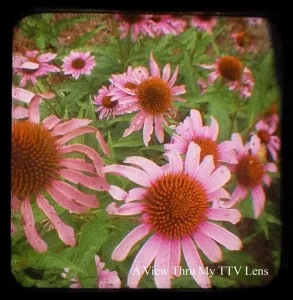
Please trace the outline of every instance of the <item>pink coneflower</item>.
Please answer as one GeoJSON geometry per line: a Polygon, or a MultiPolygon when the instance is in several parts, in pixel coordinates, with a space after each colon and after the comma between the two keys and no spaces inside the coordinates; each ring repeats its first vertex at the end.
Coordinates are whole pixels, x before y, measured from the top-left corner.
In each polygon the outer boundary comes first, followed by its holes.
{"type": "Polygon", "coordinates": [[[67,142],[78,136],[94,132],[105,154],[109,155],[109,150],[99,131],[95,128],[87,125],[92,121],[85,119],[75,119],[65,122],[53,115],[40,122],[39,104],[43,98],[36,96],[30,101],[28,112],[28,120],[22,121],[13,121],[12,126],[12,162],[11,173],[12,183],[11,187],[12,209],[20,209],[22,215],[24,231],[29,242],[38,252],[46,252],[48,247],[38,233],[34,223],[34,219],[30,201],[36,200],[37,205],[44,213],[56,229],[61,240],[67,245],[75,246],[75,237],[73,229],[68,226],[59,218],[54,209],[45,197],[47,193],[61,206],[71,212],[79,214],[88,212],[88,208],[97,208],[99,203],[95,195],[89,195],[79,191],[70,184],[61,180],[61,178],[75,184],[80,184],[88,188],[100,191],[108,190],[108,185],[101,171],[103,164],[101,157],[92,149],[87,146],[79,144],[66,145],[67,142]],[[93,163],[87,163],[84,159],[68,157],[68,154],[77,152],[86,155],[93,163]]]}
{"type": "Polygon", "coordinates": [[[14,69],[13,72],[18,74],[22,76],[20,84],[21,88],[25,86],[28,80],[32,80],[31,81],[34,86],[36,83],[36,77],[46,75],[50,72],[58,72],[61,70],[56,66],[48,64],[52,60],[57,56],[57,54],[47,53],[42,54],[38,56],[36,55],[40,52],[36,50],[32,51],[25,51],[25,57],[28,61],[19,62],[22,61],[14,57],[13,64],[14,69]]]}
{"type": "Polygon", "coordinates": [[[201,95],[207,92],[207,84],[206,80],[205,80],[201,78],[197,80],[198,85],[199,83],[200,89],[200,93],[201,95]]]}
{"type": "Polygon", "coordinates": [[[191,25],[201,31],[205,31],[211,34],[213,33],[213,27],[217,25],[217,17],[213,16],[205,15],[196,15],[198,16],[193,16],[191,19],[191,25]]]}
{"type": "MultiPolygon", "coordinates": [[[[51,92],[47,92],[38,94],[37,95],[32,92],[29,91],[24,89],[12,86],[12,98],[17,100],[28,104],[35,96],[39,96],[45,99],[50,99],[55,97],[55,94],[51,92]]],[[[12,119],[21,119],[28,118],[28,109],[24,107],[18,106],[13,103],[12,108],[12,119]]]]}
{"type": "Polygon", "coordinates": [[[79,77],[80,76],[86,74],[86,75],[90,75],[92,70],[95,66],[96,65],[95,58],[94,56],[90,56],[90,52],[71,52],[70,54],[63,59],[62,70],[63,70],[65,75],[72,75],[73,79],[78,79],[79,77]]]}
{"type": "Polygon", "coordinates": [[[264,120],[260,120],[256,125],[257,132],[256,133],[259,138],[261,142],[267,149],[270,153],[272,157],[273,160],[277,160],[278,158],[277,154],[277,150],[280,150],[280,140],[278,136],[273,135],[273,134],[276,130],[276,123],[275,125],[270,127],[264,120]]]}
{"type": "Polygon", "coordinates": [[[201,149],[200,158],[200,162],[208,155],[212,155],[216,166],[221,162],[225,162],[234,164],[238,162],[235,155],[234,146],[231,141],[225,141],[219,144],[218,145],[216,141],[218,136],[219,130],[219,126],[217,121],[211,116],[211,126],[203,126],[201,115],[198,110],[192,109],[190,112],[190,116],[186,117],[184,121],[178,124],[176,128],[176,133],[173,134],[170,144],[165,144],[165,149],[168,150],[175,149],[181,154],[186,155],[190,143],[193,142],[199,145],[201,149]]]}
{"type": "Polygon", "coordinates": [[[247,67],[243,68],[243,64],[237,57],[231,56],[223,56],[225,57],[218,58],[215,63],[210,65],[206,64],[198,65],[204,68],[214,70],[209,75],[208,84],[212,84],[220,75],[226,83],[230,90],[240,89],[241,94],[245,99],[251,96],[254,86],[254,79],[251,70],[247,67]]]}
{"type": "Polygon", "coordinates": [[[176,18],[171,15],[153,15],[151,18],[151,24],[150,26],[152,31],[154,32],[155,36],[160,36],[164,34],[166,35],[169,34],[177,35],[183,32],[186,26],[186,21],[178,18],[176,18]]]}
{"type": "Polygon", "coordinates": [[[172,104],[172,100],[181,101],[186,101],[183,99],[176,96],[185,93],[185,85],[174,86],[178,72],[178,66],[177,66],[171,79],[170,78],[171,69],[169,64],[166,65],[163,70],[162,78],[161,78],[159,66],[151,53],[150,60],[150,64],[151,76],[145,68],[140,68],[141,73],[133,72],[134,79],[129,76],[125,76],[125,81],[130,82],[134,81],[135,82],[132,88],[128,88],[119,84],[117,81],[114,83],[117,88],[126,93],[126,96],[120,99],[119,102],[129,104],[129,108],[133,111],[139,110],[138,114],[132,120],[129,128],[125,130],[123,137],[126,137],[134,131],[139,131],[143,126],[143,138],[145,145],[148,145],[153,131],[153,123],[155,123],[155,132],[159,142],[163,143],[164,137],[163,124],[168,124],[163,115],[170,116],[169,112],[172,110],[175,115],[175,109],[172,104]]]}
{"type": "Polygon", "coordinates": [[[208,276],[200,273],[200,268],[205,269],[195,245],[213,262],[219,262],[222,258],[221,250],[215,241],[223,245],[230,250],[239,250],[242,246],[239,238],[222,227],[207,220],[228,221],[234,224],[240,220],[241,216],[238,210],[229,210],[218,208],[210,208],[210,203],[220,198],[229,198],[229,194],[222,188],[230,178],[230,172],[227,167],[222,166],[215,170],[212,156],[208,154],[200,164],[200,146],[190,142],[184,164],[178,152],[174,149],[166,154],[170,163],[162,168],[152,161],[142,157],[128,157],[124,162],[134,166],[116,165],[110,165],[103,168],[103,172],[125,177],[142,187],[131,189],[128,193],[116,186],[110,186],[109,192],[114,199],[126,203],[117,208],[116,203],[112,203],[106,208],[109,214],[128,216],[141,215],[137,217],[140,225],[128,234],[113,251],[112,260],[122,261],[126,258],[132,248],[141,240],[150,234],[148,239],[141,248],[135,258],[129,271],[127,284],[131,288],[136,288],[143,274],[154,260],[154,269],[166,269],[165,273],[155,274],[155,282],[158,288],[171,288],[170,278],[179,277],[178,271],[181,259],[181,249],[189,270],[193,270],[192,276],[201,288],[210,287],[210,280],[208,276]]]}
{"type": "Polygon", "coordinates": [[[244,53],[247,49],[248,52],[252,52],[255,51],[255,46],[253,45],[251,36],[246,32],[242,31],[243,32],[233,33],[231,34],[231,38],[232,38],[235,44],[236,48],[240,53],[244,53]]]}
{"type": "Polygon", "coordinates": [[[120,38],[121,39],[125,38],[129,32],[130,32],[132,40],[136,41],[137,37],[140,36],[144,36],[147,34],[152,37],[156,36],[153,33],[150,28],[150,23],[151,25],[150,19],[153,15],[133,14],[117,14],[116,13],[115,18],[118,22],[118,28],[121,33],[120,38]]]}
{"type": "Polygon", "coordinates": [[[236,165],[230,166],[230,170],[235,173],[236,179],[238,184],[231,196],[230,200],[225,202],[221,201],[219,206],[226,208],[230,208],[245,198],[249,190],[251,190],[253,201],[254,212],[255,218],[258,218],[265,206],[265,193],[262,184],[263,181],[269,187],[271,183],[271,177],[265,172],[277,172],[277,166],[273,163],[264,164],[261,156],[261,144],[260,140],[256,135],[252,136],[250,142],[243,146],[242,140],[240,134],[236,133],[231,136],[237,153],[238,164],[236,165]]]}
{"type": "MultiPolygon", "coordinates": [[[[97,287],[101,289],[106,288],[110,289],[115,288],[121,288],[121,282],[116,271],[111,272],[107,269],[103,270],[105,263],[100,261],[100,257],[97,255],[95,255],[95,261],[97,269],[97,287]]],[[[82,287],[77,277],[76,276],[72,278],[71,277],[70,281],[76,282],[69,287],[73,288],[80,288],[82,287]]],[[[67,273],[71,270],[67,268],[65,268],[65,273],[61,274],[63,278],[67,278],[67,273]]]]}

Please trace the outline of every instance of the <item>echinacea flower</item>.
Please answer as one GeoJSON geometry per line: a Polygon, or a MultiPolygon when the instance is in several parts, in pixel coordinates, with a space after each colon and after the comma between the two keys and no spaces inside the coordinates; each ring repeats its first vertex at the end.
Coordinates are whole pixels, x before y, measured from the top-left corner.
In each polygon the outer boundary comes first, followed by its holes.
{"type": "Polygon", "coordinates": [[[115,18],[118,22],[118,29],[121,33],[120,38],[121,39],[125,38],[129,32],[133,41],[135,42],[138,36],[144,36],[147,34],[152,37],[156,35],[151,31],[150,26],[150,19],[153,15],[135,14],[117,14],[116,13],[115,18]]]}
{"type": "Polygon", "coordinates": [[[25,86],[28,80],[32,80],[31,81],[34,86],[36,83],[36,77],[46,75],[50,72],[58,72],[61,70],[57,67],[48,63],[52,60],[57,56],[57,54],[47,53],[42,54],[38,56],[39,51],[36,50],[32,51],[27,50],[25,53],[25,58],[28,60],[22,59],[23,63],[21,63],[19,59],[15,60],[15,57],[13,63],[14,68],[13,72],[22,76],[20,84],[21,88],[25,86]]]}
{"type": "MultiPolygon", "coordinates": [[[[20,88],[12,86],[12,98],[27,104],[36,96],[39,96],[45,99],[50,99],[55,97],[55,94],[51,92],[47,92],[38,94],[34,94],[33,92],[20,88]]],[[[24,107],[15,105],[14,101],[13,100],[12,111],[12,119],[23,119],[28,118],[28,109],[24,107]]]]}
{"type": "Polygon", "coordinates": [[[35,226],[33,213],[30,201],[35,201],[39,207],[50,221],[57,231],[60,238],[66,245],[75,246],[75,237],[73,228],[63,223],[56,213],[53,207],[46,198],[47,193],[61,206],[70,212],[78,214],[86,213],[88,209],[98,207],[99,203],[95,195],[84,194],[69,183],[79,184],[90,189],[101,191],[107,190],[109,187],[101,170],[103,162],[100,156],[90,147],[79,144],[66,145],[67,142],[78,136],[89,133],[94,133],[105,154],[109,155],[109,150],[99,131],[95,128],[87,125],[92,121],[87,119],[72,119],[66,122],[53,115],[40,122],[39,105],[42,99],[38,94],[29,102],[28,120],[12,121],[12,154],[11,177],[12,181],[11,190],[11,205],[13,210],[20,210],[22,216],[24,231],[29,243],[39,252],[46,252],[48,247],[46,243],[40,236],[35,226]],[[88,157],[93,163],[88,163],[84,159],[68,157],[72,153],[79,153],[88,157]],[[71,183],[64,182],[63,179],[71,183]]]}
{"type": "Polygon", "coordinates": [[[244,147],[242,141],[240,134],[237,133],[233,134],[231,139],[234,144],[237,155],[238,164],[229,166],[230,170],[234,173],[237,181],[237,186],[231,196],[231,199],[227,201],[220,201],[220,207],[229,208],[235,205],[246,198],[249,190],[251,190],[253,202],[254,214],[255,218],[259,217],[265,206],[266,196],[262,184],[263,181],[269,187],[271,183],[271,177],[265,172],[277,172],[277,166],[273,163],[264,163],[260,156],[261,152],[261,143],[259,138],[255,135],[252,136],[250,141],[244,147]]]}
{"type": "Polygon", "coordinates": [[[231,38],[232,38],[235,44],[237,50],[241,53],[245,53],[245,51],[251,52],[255,51],[255,46],[253,45],[251,35],[244,31],[242,31],[240,32],[231,34],[231,38]]]}
{"type": "Polygon", "coordinates": [[[213,27],[217,25],[217,17],[213,16],[207,15],[202,14],[202,15],[193,16],[191,19],[191,25],[201,31],[205,31],[212,35],[213,32],[213,27]]]}
{"type": "Polygon", "coordinates": [[[165,144],[165,149],[169,151],[170,150],[175,149],[181,154],[186,155],[188,150],[189,144],[193,142],[199,145],[201,149],[200,156],[200,162],[208,155],[212,155],[214,162],[216,166],[221,162],[233,164],[238,163],[235,155],[234,146],[231,141],[225,141],[219,144],[216,141],[218,137],[219,130],[219,126],[217,121],[211,116],[211,126],[203,126],[201,115],[198,110],[192,109],[190,112],[190,118],[188,115],[183,122],[179,123],[175,129],[175,132],[172,136],[170,144],[165,144]]]}
{"type": "Polygon", "coordinates": [[[111,115],[115,118],[115,116],[122,114],[125,112],[124,106],[117,100],[113,101],[111,101],[112,96],[108,93],[111,93],[113,89],[114,88],[112,84],[107,89],[106,85],[99,89],[98,94],[98,95],[94,97],[94,104],[98,106],[100,106],[96,109],[96,113],[100,111],[99,118],[99,119],[103,119],[103,117],[107,117],[107,121],[111,115]]]}
{"type": "Polygon", "coordinates": [[[116,186],[110,186],[109,192],[113,198],[124,204],[118,207],[113,201],[106,209],[109,214],[124,216],[134,216],[138,214],[137,219],[140,224],[126,236],[114,250],[112,254],[112,260],[123,261],[127,256],[132,248],[142,239],[147,239],[140,249],[133,262],[128,274],[127,285],[131,288],[136,288],[144,273],[154,261],[154,269],[166,270],[162,272],[155,272],[154,280],[157,287],[162,288],[171,288],[170,278],[180,277],[179,270],[181,259],[181,251],[188,267],[192,272],[193,277],[200,287],[205,288],[210,287],[210,278],[199,271],[205,269],[197,249],[201,250],[213,262],[219,262],[222,258],[221,250],[216,241],[230,250],[239,250],[243,244],[239,238],[221,226],[207,220],[227,221],[235,224],[242,218],[238,210],[232,209],[211,208],[210,203],[221,198],[229,198],[229,194],[223,187],[230,178],[230,171],[224,165],[216,169],[213,162],[213,157],[208,154],[200,164],[200,146],[190,142],[184,164],[178,152],[173,150],[165,154],[170,162],[162,168],[152,161],[142,157],[127,157],[124,162],[133,166],[117,165],[108,165],[103,168],[103,172],[125,177],[142,187],[134,188],[127,192],[116,186]]]}
{"type": "Polygon", "coordinates": [[[254,86],[254,79],[251,71],[248,67],[244,67],[242,62],[236,57],[232,56],[223,56],[225,57],[218,58],[215,63],[210,65],[206,64],[200,64],[199,66],[203,68],[213,70],[209,75],[208,80],[208,84],[212,84],[220,76],[226,83],[230,90],[235,90],[240,88],[240,92],[243,97],[247,98],[251,96],[254,86]]]}
{"type": "Polygon", "coordinates": [[[90,75],[93,68],[95,67],[96,63],[95,58],[94,56],[90,56],[90,52],[71,52],[70,54],[63,59],[62,70],[63,70],[65,75],[72,75],[73,79],[77,79],[82,75],[87,74],[85,75],[90,75]]]}
{"type": "Polygon", "coordinates": [[[164,135],[163,124],[168,124],[163,115],[170,116],[169,112],[172,111],[175,113],[175,109],[172,104],[172,100],[181,101],[186,101],[183,99],[176,96],[185,93],[185,85],[174,86],[178,72],[178,65],[176,68],[173,75],[170,80],[171,67],[169,63],[164,67],[162,77],[161,76],[160,69],[151,52],[150,61],[151,75],[146,68],[138,68],[140,72],[136,71],[131,72],[134,78],[126,75],[124,77],[125,82],[135,82],[130,88],[123,86],[116,81],[111,82],[121,91],[125,93],[125,96],[120,99],[119,102],[129,104],[129,108],[133,111],[139,111],[132,120],[129,128],[125,130],[123,137],[126,137],[134,131],[137,131],[143,128],[143,136],[144,144],[147,146],[154,128],[153,123],[155,123],[155,135],[161,144],[164,140],[164,135]]]}
{"type": "Polygon", "coordinates": [[[277,160],[278,158],[277,154],[277,150],[280,150],[280,140],[278,136],[273,135],[273,134],[276,130],[276,123],[275,125],[270,127],[264,120],[260,120],[256,125],[257,132],[256,133],[259,138],[261,142],[271,154],[273,160],[277,160]]]}
{"type": "MultiPolygon", "coordinates": [[[[105,263],[100,261],[100,257],[97,255],[95,255],[95,262],[97,270],[97,284],[98,288],[102,289],[106,288],[111,289],[116,288],[120,288],[121,286],[121,282],[116,271],[112,271],[112,272],[108,269],[103,270],[105,263]]],[[[80,284],[78,279],[76,276],[72,278],[71,277],[70,281],[75,282],[69,287],[74,288],[81,288],[81,284],[80,284]]],[[[67,268],[64,269],[65,273],[61,274],[63,278],[67,278],[67,273],[71,270],[67,268]]]]}

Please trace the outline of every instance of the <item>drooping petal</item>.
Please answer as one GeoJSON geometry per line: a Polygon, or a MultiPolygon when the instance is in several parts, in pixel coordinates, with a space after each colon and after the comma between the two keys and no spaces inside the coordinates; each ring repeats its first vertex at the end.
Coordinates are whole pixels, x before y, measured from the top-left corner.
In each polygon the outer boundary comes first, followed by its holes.
{"type": "Polygon", "coordinates": [[[96,131],[96,137],[98,142],[101,147],[102,150],[105,155],[110,156],[110,150],[103,137],[101,133],[97,128],[96,131]]]}
{"type": "Polygon", "coordinates": [[[222,201],[220,202],[220,206],[224,208],[229,208],[233,206],[238,202],[244,199],[246,196],[248,192],[248,189],[239,185],[235,188],[235,189],[231,196],[231,199],[227,201],[222,201]]]}
{"type": "Polygon", "coordinates": [[[110,187],[108,191],[109,194],[116,200],[124,200],[126,199],[128,194],[124,190],[117,186],[111,185],[110,186],[110,187]]]}
{"type": "Polygon", "coordinates": [[[92,121],[93,120],[83,119],[71,119],[71,120],[62,124],[58,125],[53,129],[52,133],[54,136],[63,135],[68,133],[76,129],[87,125],[91,123],[92,121]]]}
{"type": "Polygon", "coordinates": [[[157,138],[160,143],[163,143],[164,141],[164,132],[162,122],[162,116],[160,115],[156,115],[155,118],[155,133],[157,138]]]}
{"type": "Polygon", "coordinates": [[[34,93],[24,89],[18,87],[14,87],[13,85],[12,90],[12,98],[13,98],[26,103],[30,103],[31,99],[36,95],[34,93]]]}
{"type": "Polygon", "coordinates": [[[266,172],[267,171],[274,172],[278,172],[278,168],[277,168],[276,164],[272,163],[268,163],[265,167],[266,172]]]}
{"type": "Polygon", "coordinates": [[[151,138],[151,135],[153,131],[153,115],[149,114],[144,121],[143,134],[143,140],[145,145],[148,146],[148,144],[151,138]]]}
{"type": "Polygon", "coordinates": [[[29,119],[29,121],[34,123],[38,123],[40,122],[39,105],[42,100],[43,99],[39,96],[37,95],[35,96],[34,96],[29,105],[28,115],[29,119]]]}
{"type": "Polygon", "coordinates": [[[48,129],[50,130],[51,129],[55,126],[60,122],[63,121],[54,115],[52,115],[43,120],[42,124],[48,129]]]}
{"type": "Polygon", "coordinates": [[[145,189],[141,188],[134,188],[129,191],[127,196],[125,202],[129,202],[138,200],[142,200],[146,198],[145,197],[147,193],[147,191],[145,189]]]}
{"type": "Polygon", "coordinates": [[[252,193],[254,212],[255,218],[258,218],[262,211],[263,211],[265,204],[265,193],[261,185],[258,185],[252,188],[252,193]]]}
{"type": "Polygon", "coordinates": [[[170,278],[179,277],[180,275],[178,268],[179,269],[181,257],[181,246],[180,239],[174,239],[170,241],[170,259],[169,268],[170,268],[169,272],[170,278]]]}
{"type": "Polygon", "coordinates": [[[209,200],[211,201],[222,198],[230,199],[230,195],[225,189],[221,188],[213,192],[208,194],[209,200]]]}
{"type": "Polygon", "coordinates": [[[117,204],[113,202],[111,203],[110,203],[106,209],[109,215],[135,215],[139,214],[143,211],[144,207],[145,206],[141,203],[133,202],[135,203],[128,203],[123,205],[119,207],[117,207],[117,204]]]}
{"type": "Polygon", "coordinates": [[[215,170],[209,178],[206,184],[206,189],[207,193],[211,193],[220,188],[230,179],[231,175],[231,174],[228,168],[224,166],[222,166],[215,170]]]}
{"type": "Polygon", "coordinates": [[[213,220],[226,221],[230,222],[233,224],[235,224],[239,222],[241,218],[241,214],[238,210],[234,209],[213,208],[209,208],[207,213],[207,217],[213,220]]]}
{"type": "Polygon", "coordinates": [[[24,108],[25,107],[15,106],[17,107],[12,107],[12,119],[23,119],[28,117],[28,109],[24,108]]]}
{"type": "Polygon", "coordinates": [[[96,133],[97,128],[89,126],[83,126],[85,127],[78,128],[66,134],[58,140],[59,145],[60,144],[64,144],[69,141],[81,135],[83,135],[89,133],[96,133]]]}
{"type": "Polygon", "coordinates": [[[265,184],[269,187],[270,186],[272,181],[271,177],[267,174],[264,174],[262,179],[265,184]]]}
{"type": "MultiPolygon", "coordinates": [[[[199,166],[197,170],[196,177],[201,183],[205,185],[205,184],[210,182],[210,175],[215,168],[214,164],[214,160],[212,155],[206,155],[199,166]]],[[[210,192],[212,192],[211,190],[210,192]]]]}
{"type": "Polygon", "coordinates": [[[87,163],[82,159],[76,158],[64,158],[60,161],[60,165],[65,167],[67,168],[74,169],[80,171],[84,171],[92,173],[95,173],[95,167],[87,163]]]}

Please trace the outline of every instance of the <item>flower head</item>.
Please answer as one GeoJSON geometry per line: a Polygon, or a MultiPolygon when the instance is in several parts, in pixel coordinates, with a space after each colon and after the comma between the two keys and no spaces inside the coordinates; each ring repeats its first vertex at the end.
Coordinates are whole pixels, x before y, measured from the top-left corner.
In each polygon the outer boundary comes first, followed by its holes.
{"type": "Polygon", "coordinates": [[[73,78],[77,79],[82,75],[87,74],[85,75],[90,75],[92,70],[95,66],[96,64],[94,56],[90,56],[90,52],[71,52],[70,54],[63,59],[62,70],[63,70],[65,75],[72,75],[73,78]]]}
{"type": "MultiPolygon", "coordinates": [[[[103,270],[105,263],[100,261],[100,257],[97,255],[95,255],[95,262],[97,270],[97,280],[98,288],[102,289],[105,288],[109,289],[114,288],[120,288],[121,286],[121,282],[116,271],[111,272],[107,269],[103,270]]],[[[80,284],[78,279],[76,276],[72,278],[69,280],[75,282],[69,287],[74,288],[81,288],[81,284],[80,284]]],[[[67,268],[64,269],[65,273],[61,274],[63,278],[67,278],[67,273],[71,270],[67,268]]]]}
{"type": "Polygon", "coordinates": [[[233,33],[231,34],[231,38],[232,38],[235,44],[236,49],[241,53],[244,53],[247,49],[247,51],[251,52],[255,51],[255,47],[252,42],[252,38],[250,34],[248,32],[242,31],[243,32],[233,33]]]}
{"type": "Polygon", "coordinates": [[[22,76],[20,84],[21,88],[25,86],[29,79],[35,86],[36,82],[36,77],[46,75],[50,72],[58,72],[61,70],[57,67],[48,63],[52,60],[57,56],[57,54],[47,53],[42,54],[38,56],[39,51],[36,50],[32,51],[27,50],[24,57],[13,57],[13,72],[22,76]]]}
{"type": "Polygon", "coordinates": [[[13,211],[20,209],[22,215],[24,231],[29,242],[38,252],[46,252],[48,247],[36,230],[31,203],[35,199],[38,206],[50,221],[57,231],[60,238],[66,245],[75,246],[75,237],[73,229],[62,221],[46,198],[47,193],[61,206],[70,212],[78,214],[85,213],[91,208],[99,207],[99,203],[95,195],[89,195],[79,191],[70,184],[63,181],[64,179],[71,183],[80,184],[88,188],[100,191],[108,189],[108,185],[101,171],[103,164],[101,157],[92,149],[85,145],[75,144],[66,145],[67,142],[78,136],[88,133],[94,133],[99,141],[104,152],[108,155],[109,151],[99,131],[95,128],[87,125],[92,121],[85,119],[74,119],[65,122],[54,115],[50,116],[41,122],[38,106],[42,99],[38,94],[29,102],[28,120],[20,121],[14,121],[12,125],[12,157],[11,176],[12,180],[11,191],[12,198],[11,203],[13,211]],[[88,163],[84,159],[68,157],[68,154],[77,152],[86,155],[93,163],[88,163]]]}
{"type": "Polygon", "coordinates": [[[211,116],[211,126],[203,126],[201,115],[198,110],[192,109],[190,113],[190,117],[186,117],[185,120],[177,125],[175,132],[172,137],[170,144],[165,144],[165,149],[168,150],[175,149],[181,154],[186,155],[188,150],[189,144],[193,142],[199,145],[201,149],[200,156],[200,162],[208,155],[212,155],[215,165],[217,165],[221,162],[225,162],[234,164],[237,163],[234,150],[234,144],[230,141],[225,141],[219,144],[216,141],[218,136],[219,130],[218,122],[211,116]]]}
{"type": "Polygon", "coordinates": [[[163,124],[168,124],[163,115],[170,116],[169,112],[171,111],[175,112],[172,102],[173,100],[182,101],[186,101],[183,99],[176,96],[185,93],[185,85],[174,86],[178,72],[178,68],[177,66],[172,77],[170,78],[171,69],[169,63],[164,67],[162,76],[161,78],[159,66],[151,53],[150,60],[150,65],[151,75],[146,68],[141,67],[134,70],[133,69],[132,76],[124,75],[124,82],[129,83],[129,86],[125,87],[116,80],[115,83],[112,79],[111,81],[120,91],[116,97],[114,94],[113,101],[119,97],[123,96],[119,101],[129,105],[129,109],[133,111],[139,110],[139,112],[132,120],[129,128],[125,130],[123,137],[126,137],[134,131],[137,131],[143,128],[143,137],[145,145],[148,145],[153,131],[153,123],[155,123],[155,132],[159,142],[163,143],[164,137],[163,124]]]}
{"type": "Polygon", "coordinates": [[[225,202],[221,201],[219,206],[226,208],[234,206],[237,203],[241,201],[246,197],[249,190],[251,190],[253,201],[254,212],[255,218],[258,218],[265,206],[265,193],[262,184],[263,183],[270,187],[271,182],[271,177],[265,172],[277,172],[277,166],[273,163],[269,163],[265,164],[262,159],[261,142],[257,135],[253,135],[250,141],[244,147],[243,145],[241,137],[238,133],[232,134],[232,142],[234,143],[237,154],[238,165],[229,166],[231,171],[234,172],[237,182],[237,186],[231,196],[231,199],[225,202]]]}
{"type": "Polygon", "coordinates": [[[211,208],[210,203],[220,198],[229,198],[229,194],[222,187],[230,178],[230,171],[224,166],[215,169],[212,156],[208,154],[200,164],[200,146],[190,142],[184,164],[177,150],[166,152],[170,164],[161,167],[146,158],[136,156],[127,158],[124,162],[134,166],[116,165],[109,165],[103,168],[103,172],[125,177],[142,187],[134,188],[127,192],[116,186],[110,186],[109,192],[113,198],[125,203],[119,207],[115,203],[111,203],[107,208],[108,213],[121,216],[138,215],[139,225],[124,238],[112,253],[112,260],[122,261],[126,258],[131,249],[142,239],[149,236],[136,256],[129,271],[127,285],[132,288],[136,288],[145,270],[154,260],[154,268],[166,269],[165,274],[156,274],[154,279],[158,288],[171,288],[170,278],[181,276],[178,272],[181,260],[181,251],[190,270],[194,270],[193,277],[200,287],[210,287],[210,281],[208,276],[199,274],[199,269],[204,268],[196,246],[213,262],[218,262],[222,259],[221,251],[216,241],[231,250],[240,250],[241,242],[239,238],[222,227],[211,222],[207,219],[228,221],[234,224],[240,220],[241,216],[237,210],[231,209],[211,208]]]}
{"type": "Polygon", "coordinates": [[[251,96],[254,86],[254,79],[251,71],[248,67],[244,67],[241,61],[237,57],[231,56],[223,56],[225,57],[218,58],[215,63],[210,65],[204,64],[198,65],[204,68],[213,70],[209,75],[208,84],[212,84],[219,76],[225,81],[230,90],[240,89],[241,94],[245,99],[251,96]]]}
{"type": "Polygon", "coordinates": [[[199,30],[209,32],[207,33],[212,34],[213,27],[217,25],[217,17],[206,15],[196,15],[198,16],[193,16],[191,19],[191,25],[199,30]]]}

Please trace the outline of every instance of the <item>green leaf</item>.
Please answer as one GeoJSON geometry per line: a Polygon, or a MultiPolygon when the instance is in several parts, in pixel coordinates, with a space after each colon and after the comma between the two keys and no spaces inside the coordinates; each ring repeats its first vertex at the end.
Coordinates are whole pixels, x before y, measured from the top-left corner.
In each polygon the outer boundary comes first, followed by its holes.
{"type": "Polygon", "coordinates": [[[165,151],[164,146],[162,145],[149,145],[151,146],[141,148],[139,151],[148,150],[152,150],[164,153],[165,151]]]}
{"type": "Polygon", "coordinates": [[[95,260],[94,256],[89,262],[88,264],[84,266],[84,272],[78,275],[78,279],[81,284],[82,287],[85,288],[97,288],[97,269],[95,261],[95,260]]]}
{"type": "Polygon", "coordinates": [[[35,41],[37,45],[41,50],[45,48],[46,42],[45,36],[43,35],[39,35],[35,40],[35,41]]]}
{"type": "Polygon", "coordinates": [[[124,138],[119,139],[115,141],[113,141],[113,147],[115,148],[128,147],[132,147],[144,145],[141,132],[135,132],[130,135],[124,138]]]}
{"type": "Polygon", "coordinates": [[[281,225],[281,221],[277,218],[274,216],[264,212],[264,214],[263,212],[265,218],[268,223],[272,223],[274,224],[281,225]]]}
{"type": "Polygon", "coordinates": [[[211,279],[212,286],[214,286],[218,288],[224,288],[233,287],[237,287],[238,285],[236,281],[222,276],[213,276],[211,279]]]}

